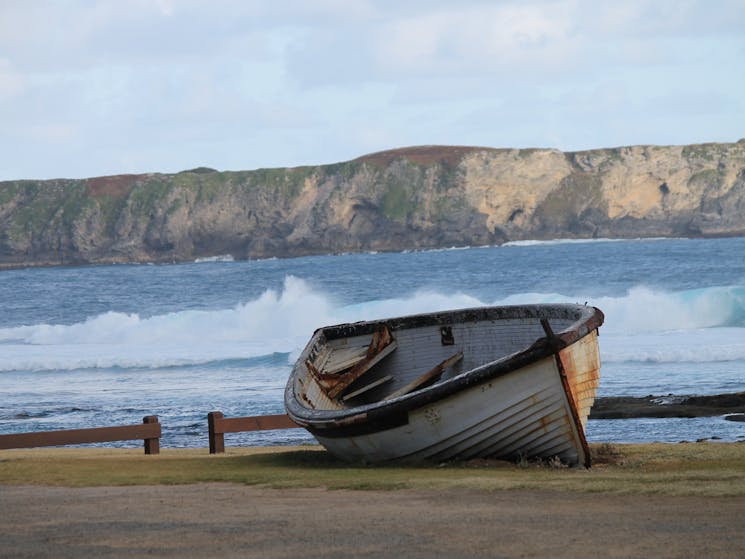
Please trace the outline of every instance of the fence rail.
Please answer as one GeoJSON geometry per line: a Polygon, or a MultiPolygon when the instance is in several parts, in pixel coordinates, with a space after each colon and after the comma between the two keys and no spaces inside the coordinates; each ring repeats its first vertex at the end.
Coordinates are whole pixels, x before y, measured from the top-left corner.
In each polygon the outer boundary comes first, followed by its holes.
{"type": "Polygon", "coordinates": [[[209,449],[210,454],[225,453],[224,434],[227,433],[296,428],[301,427],[295,423],[285,414],[241,417],[233,418],[225,418],[222,412],[217,411],[208,413],[209,449]]]}
{"type": "Polygon", "coordinates": [[[161,426],[157,416],[145,416],[142,424],[69,430],[62,430],[0,435],[0,449],[12,449],[96,443],[129,440],[144,440],[144,454],[159,454],[160,448],[161,426]]]}
{"type": "MultiPolygon", "coordinates": [[[[110,442],[128,440],[143,440],[145,454],[159,454],[162,429],[157,416],[145,416],[142,424],[81,429],[46,431],[0,435],[0,450],[110,442]]],[[[225,453],[224,433],[230,433],[299,428],[286,414],[225,418],[222,412],[216,411],[208,413],[209,450],[210,454],[225,453]]]]}

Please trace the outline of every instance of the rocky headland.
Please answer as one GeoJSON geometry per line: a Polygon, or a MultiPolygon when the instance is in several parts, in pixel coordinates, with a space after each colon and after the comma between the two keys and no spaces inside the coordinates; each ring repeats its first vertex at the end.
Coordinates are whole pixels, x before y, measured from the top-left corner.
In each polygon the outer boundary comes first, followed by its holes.
{"type": "Polygon", "coordinates": [[[590,419],[666,418],[688,418],[718,416],[723,416],[725,420],[741,422],[745,421],[745,392],[709,395],[673,395],[659,396],[651,395],[640,397],[623,396],[617,397],[600,397],[596,399],[590,413],[590,419]]]}
{"type": "Polygon", "coordinates": [[[736,143],[681,146],[637,146],[574,152],[545,149],[503,149],[449,146],[423,146],[385,151],[338,164],[290,168],[219,172],[205,167],[173,174],[122,175],[82,179],[0,181],[0,267],[137,262],[172,262],[228,254],[237,259],[295,256],[324,253],[413,250],[457,246],[495,245],[510,241],[531,239],[732,236],[745,234],[745,139],[736,143]]]}

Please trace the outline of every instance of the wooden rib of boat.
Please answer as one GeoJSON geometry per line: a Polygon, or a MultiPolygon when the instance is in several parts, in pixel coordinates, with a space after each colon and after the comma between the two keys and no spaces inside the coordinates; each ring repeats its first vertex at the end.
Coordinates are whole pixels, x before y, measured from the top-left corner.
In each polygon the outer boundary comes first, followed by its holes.
{"type": "Polygon", "coordinates": [[[605,318],[598,308],[580,305],[555,304],[476,308],[325,327],[316,331],[294,366],[285,390],[285,409],[292,420],[310,431],[331,453],[343,459],[368,463],[434,461],[479,457],[516,458],[558,458],[570,465],[591,465],[585,434],[586,423],[599,381],[598,329],[605,318]]]}

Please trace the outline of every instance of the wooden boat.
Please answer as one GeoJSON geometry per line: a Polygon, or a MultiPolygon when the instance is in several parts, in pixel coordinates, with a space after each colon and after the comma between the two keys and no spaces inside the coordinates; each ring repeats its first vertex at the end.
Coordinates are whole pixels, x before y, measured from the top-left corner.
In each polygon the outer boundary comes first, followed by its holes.
{"type": "Polygon", "coordinates": [[[520,458],[560,458],[565,464],[590,466],[590,455],[585,436],[586,423],[599,381],[598,329],[605,319],[601,310],[590,306],[557,304],[476,308],[324,327],[316,331],[295,364],[285,390],[285,407],[291,419],[311,432],[331,453],[345,460],[370,463],[436,461],[477,457],[520,458]]]}

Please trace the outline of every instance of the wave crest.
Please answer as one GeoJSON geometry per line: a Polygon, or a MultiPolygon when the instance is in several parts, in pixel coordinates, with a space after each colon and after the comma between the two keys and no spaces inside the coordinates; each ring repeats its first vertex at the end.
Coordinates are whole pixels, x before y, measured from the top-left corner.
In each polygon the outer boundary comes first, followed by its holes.
{"type": "Polygon", "coordinates": [[[649,360],[653,361],[745,359],[745,347],[740,340],[745,321],[745,287],[718,287],[677,292],[668,292],[637,286],[621,296],[596,298],[549,293],[523,293],[488,302],[461,292],[449,294],[432,291],[420,291],[403,298],[392,298],[346,305],[335,304],[332,298],[299,278],[288,275],[281,290],[267,290],[257,298],[230,309],[183,311],[143,318],[136,314],[108,312],[71,325],[42,324],[0,329],[0,344],[4,351],[0,371],[27,370],[69,370],[81,368],[146,368],[190,365],[282,353],[294,359],[317,327],[331,324],[486,305],[570,302],[586,302],[602,309],[607,319],[602,329],[601,351],[605,360],[649,360]],[[728,333],[716,353],[698,351],[691,348],[696,333],[713,328],[728,333]],[[659,347],[644,344],[654,334],[670,333],[660,338],[659,347]],[[688,340],[682,345],[675,340],[688,340]]]}

